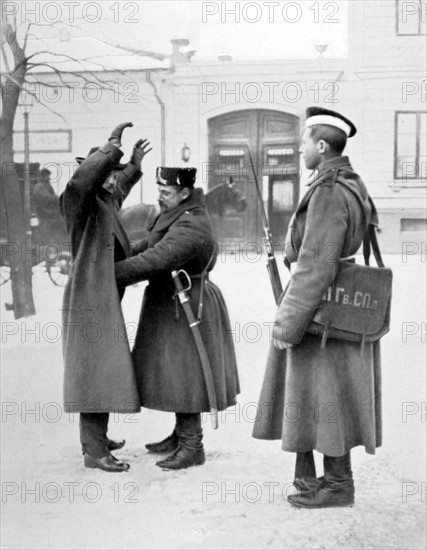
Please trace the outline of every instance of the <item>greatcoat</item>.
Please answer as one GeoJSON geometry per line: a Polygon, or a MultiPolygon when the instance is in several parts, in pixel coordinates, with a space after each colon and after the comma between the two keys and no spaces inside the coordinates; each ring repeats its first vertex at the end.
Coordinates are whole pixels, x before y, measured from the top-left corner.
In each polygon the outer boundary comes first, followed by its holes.
{"type": "Polygon", "coordinates": [[[279,339],[294,345],[290,349],[280,350],[271,345],[267,361],[266,371],[259,402],[259,411],[252,436],[261,439],[282,439],[282,450],[293,452],[316,450],[329,456],[342,456],[355,446],[364,445],[367,452],[374,455],[376,447],[381,445],[381,388],[379,354],[374,352],[374,344],[367,345],[361,354],[360,344],[328,339],[324,350],[320,345],[320,337],[307,334],[306,330],[323,295],[336,276],[339,259],[354,255],[360,247],[372,214],[365,185],[353,170],[347,157],[337,157],[319,166],[317,176],[302,199],[291,221],[286,243],[286,257],[292,265],[290,282],[283,294],[277,311],[273,335],[279,339]],[[341,177],[352,187],[354,193],[338,182],[341,177]]]}
{"type": "Polygon", "coordinates": [[[134,250],[136,254],[133,258],[116,263],[116,276],[119,287],[149,279],[149,284],[145,290],[133,353],[142,407],[159,410],[186,413],[198,413],[210,410],[208,396],[201,363],[190,327],[181,305],[176,297],[171,270],[184,269],[191,277],[192,287],[189,293],[193,312],[197,318],[201,283],[204,285],[202,321],[199,326],[211,367],[219,411],[237,403],[235,397],[240,391],[234,346],[226,304],[219,288],[207,278],[204,284],[199,275],[208,267],[211,271],[216,259],[217,247],[216,240],[206,208],[203,191],[195,188],[191,197],[173,209],[160,214],[149,227],[149,237],[141,241],[134,250]]]}
{"type": "Polygon", "coordinates": [[[131,246],[118,215],[122,202],[141,175],[140,170],[130,163],[118,173],[118,180],[115,186],[105,184],[105,180],[117,164],[123,154],[119,149],[111,144],[106,144],[82,162],[75,172],[60,198],[61,213],[64,217],[70,242],[72,261],[70,276],[64,291],[63,308],[64,400],[65,412],[138,412],[140,408],[135,375],[120,302],[123,293],[118,290],[114,274],[114,262],[131,256],[131,246]]]}

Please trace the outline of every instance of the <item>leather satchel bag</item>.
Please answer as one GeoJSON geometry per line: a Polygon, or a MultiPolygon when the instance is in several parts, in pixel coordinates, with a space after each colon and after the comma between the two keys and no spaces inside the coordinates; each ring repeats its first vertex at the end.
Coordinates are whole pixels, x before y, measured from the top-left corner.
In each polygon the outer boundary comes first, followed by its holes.
{"type": "Polygon", "coordinates": [[[338,272],[333,284],[327,289],[307,331],[308,333],[321,336],[321,347],[325,347],[328,338],[352,342],[361,342],[361,354],[366,343],[376,342],[389,331],[392,288],[392,271],[384,266],[376,236],[377,214],[371,198],[373,216],[364,239],[363,250],[365,265],[358,264],[353,261],[340,260],[338,272]],[[378,267],[373,267],[369,265],[371,246],[378,267]]]}

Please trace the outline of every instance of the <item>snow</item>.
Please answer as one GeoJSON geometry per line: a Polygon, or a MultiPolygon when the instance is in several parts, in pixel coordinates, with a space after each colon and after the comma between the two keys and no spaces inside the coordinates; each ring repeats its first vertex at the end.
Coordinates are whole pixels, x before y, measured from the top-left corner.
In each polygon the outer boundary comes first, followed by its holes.
{"type": "MultiPolygon", "coordinates": [[[[178,472],[164,472],[155,465],[156,457],[147,453],[143,444],[164,438],[172,429],[174,415],[147,410],[135,415],[110,415],[110,437],[126,437],[127,445],[115,454],[131,463],[129,472],[114,474],[84,468],[78,440],[78,416],[62,413],[62,364],[60,330],[62,288],[54,287],[41,267],[36,268],[33,279],[37,316],[15,322],[12,313],[4,310],[3,303],[11,300],[10,282],[2,287],[2,309],[2,547],[9,549],[175,548],[398,549],[425,549],[425,457],[425,315],[425,258],[416,255],[403,264],[400,256],[386,256],[385,262],[394,269],[394,290],[391,332],[383,339],[383,421],[384,443],[375,456],[367,455],[361,447],[351,451],[356,490],[356,505],[348,509],[302,510],[291,507],[284,497],[292,491],[294,456],[280,450],[280,442],[257,441],[250,436],[263,377],[269,336],[268,323],[273,320],[275,309],[263,258],[251,262],[247,256],[221,255],[211,278],[224,292],[233,324],[242,388],[238,406],[220,414],[220,429],[213,431],[208,417],[204,418],[206,464],[178,472]]],[[[123,304],[131,335],[137,322],[144,284],[128,288],[123,304]]],[[[321,473],[321,455],[315,455],[321,473]]],[[[286,275],[280,264],[282,279],[286,275]]]]}

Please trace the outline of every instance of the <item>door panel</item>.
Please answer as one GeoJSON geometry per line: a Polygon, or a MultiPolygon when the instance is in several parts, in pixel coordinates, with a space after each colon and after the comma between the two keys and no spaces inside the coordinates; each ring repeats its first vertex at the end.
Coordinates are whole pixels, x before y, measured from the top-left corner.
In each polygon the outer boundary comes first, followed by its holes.
{"type": "Polygon", "coordinates": [[[211,166],[207,189],[211,189],[216,185],[231,180],[239,186],[247,201],[247,209],[243,214],[227,208],[222,219],[215,219],[219,239],[225,241],[250,242],[259,241],[262,236],[262,215],[249,157],[249,149],[255,166],[258,183],[264,202],[274,240],[279,245],[284,239],[289,219],[298,202],[299,182],[298,150],[299,130],[299,119],[292,115],[275,111],[261,110],[244,110],[212,118],[209,122],[209,161],[211,166]]]}

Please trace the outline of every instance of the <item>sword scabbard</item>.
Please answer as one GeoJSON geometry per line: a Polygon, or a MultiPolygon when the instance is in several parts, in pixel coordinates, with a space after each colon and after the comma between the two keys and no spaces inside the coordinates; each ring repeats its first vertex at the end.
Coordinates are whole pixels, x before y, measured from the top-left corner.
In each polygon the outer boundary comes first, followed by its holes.
{"type": "Polygon", "coordinates": [[[198,326],[200,321],[196,319],[192,310],[187,291],[191,289],[191,280],[188,274],[183,270],[175,271],[171,273],[178,297],[183,309],[193,336],[201,364],[207,391],[208,397],[210,404],[211,420],[213,429],[218,429],[218,417],[217,402],[213,377],[207,353],[203,343],[200,331],[198,326]],[[180,278],[180,273],[184,273],[188,282],[187,288],[184,287],[180,278]]]}

